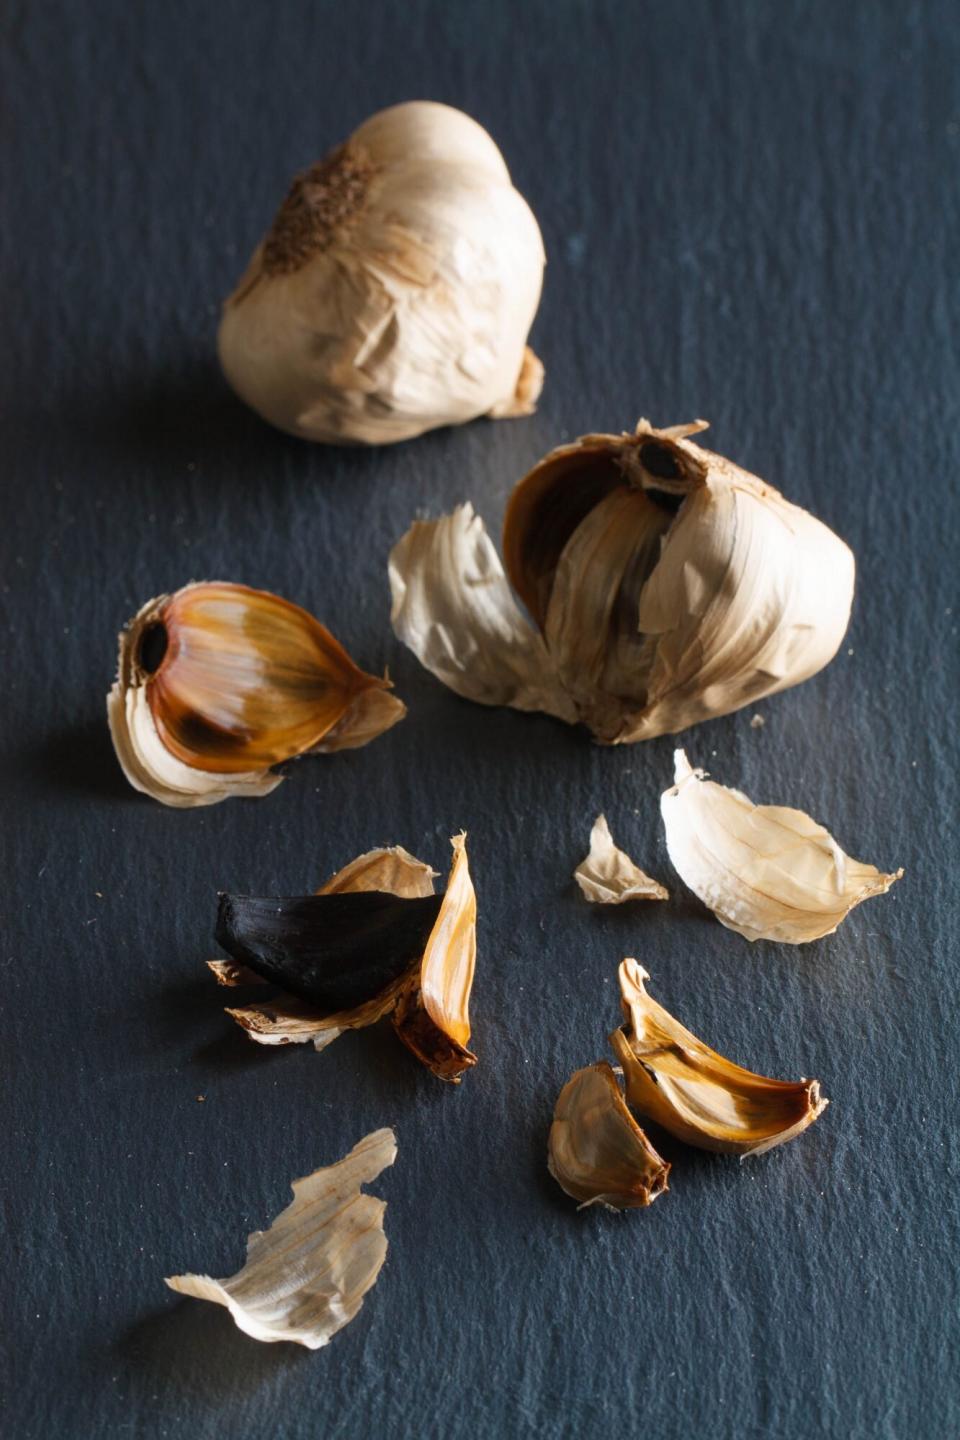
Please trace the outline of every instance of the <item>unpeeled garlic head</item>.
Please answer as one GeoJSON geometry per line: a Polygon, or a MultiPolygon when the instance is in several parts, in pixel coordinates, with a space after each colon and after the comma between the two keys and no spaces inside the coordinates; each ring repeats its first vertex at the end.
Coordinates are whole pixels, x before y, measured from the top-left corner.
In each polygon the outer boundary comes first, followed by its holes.
{"type": "Polygon", "coordinates": [[[681,731],[699,721],[726,714],[811,677],[835,655],[847,627],[854,586],[854,555],[833,531],[758,478],[689,440],[705,422],[659,430],[642,419],[633,434],[590,435],[550,452],[513,490],[504,525],[504,566],[469,503],[440,520],[414,523],[389,556],[394,629],[425,666],[459,694],[479,702],[547,712],[568,722],[583,722],[604,743],[626,743],[681,731]],[[531,625],[513,596],[507,577],[535,623],[531,625]]]}
{"type": "Polygon", "coordinates": [[[240,397],[273,425],[305,439],[330,443],[387,444],[487,414],[498,417],[533,413],[544,370],[525,342],[540,299],[545,256],[537,221],[513,185],[500,150],[482,127],[457,109],[426,101],[394,106],[371,117],[341,146],[298,177],[223,312],[218,347],[225,375],[240,397]]]}
{"type": "Polygon", "coordinates": [[[271,792],[283,779],[272,767],[308,752],[362,747],[404,717],[406,707],[390,693],[390,682],[362,672],[332,634],[309,613],[277,595],[228,582],[203,582],[147,602],[120,633],[118,675],[106,702],[112,739],[125,776],[135,788],[173,807],[208,805],[234,795],[260,796],[271,792]]]}

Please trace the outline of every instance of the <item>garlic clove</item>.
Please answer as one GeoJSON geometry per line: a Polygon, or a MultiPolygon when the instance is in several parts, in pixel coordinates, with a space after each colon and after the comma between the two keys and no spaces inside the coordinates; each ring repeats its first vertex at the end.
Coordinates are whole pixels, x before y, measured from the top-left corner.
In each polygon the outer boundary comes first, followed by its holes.
{"type": "Polygon", "coordinates": [[[545,257],[539,227],[526,203],[513,187],[503,158],[486,130],[460,111],[431,102],[409,102],[375,114],[325,159],[298,176],[223,313],[218,342],[224,372],[238,394],[268,421],[303,438],[333,443],[390,443],[478,415],[530,414],[542,383],[542,367],[525,344],[539,301],[545,257]]]}
{"type": "Polygon", "coordinates": [[[865,900],[886,892],[904,871],[887,874],[845,855],[828,831],[801,811],[778,806],[758,806],[740,792],[708,780],[702,770],[692,769],[683,750],[675,751],[675,784],[662,795],[661,808],[671,861],[685,883],[710,908],[723,925],[750,940],[765,939],[791,944],[805,943],[833,933],[851,910],[865,900]]]}
{"type": "Polygon", "coordinates": [[[633,434],[591,435],[553,451],[516,485],[507,508],[503,540],[506,576],[534,620],[542,645],[533,643],[486,536],[482,567],[469,545],[454,543],[466,530],[455,516],[409,531],[393,552],[391,571],[396,633],[440,679],[467,697],[582,721],[603,743],[626,743],[670,733],[749,704],[808,678],[832,659],[846,630],[853,595],[854,563],[850,549],[820,521],[787,501],[766,483],[690,440],[706,422],[657,430],[642,419],[633,434]],[[479,576],[489,577],[497,601],[492,608],[474,593],[479,576]],[[482,654],[482,678],[477,680],[459,654],[482,654]]]}
{"type": "Polygon", "coordinates": [[[627,1027],[614,1031],[609,1040],[624,1070],[628,1102],[680,1140],[702,1149],[739,1155],[760,1154],[799,1135],[817,1119],[827,1105],[816,1080],[782,1081],[758,1075],[730,1062],[707,1047],[647,994],[644,983],[650,976],[634,959],[625,959],[618,972],[627,1027]]]}
{"type": "Polygon", "coordinates": [[[252,968],[268,982],[327,1013],[353,1010],[397,984],[420,960],[439,913],[442,898],[434,895],[412,899],[376,892],[285,897],[221,894],[216,929],[216,941],[233,959],[252,968]]]}
{"type": "MultiPolygon", "coordinates": [[[[291,916],[290,901],[272,900],[281,929],[280,941],[266,933],[269,919],[258,907],[250,933],[240,938],[234,920],[218,937],[241,960],[252,959],[258,971],[283,979],[282,993],[266,1002],[226,1010],[254,1041],[268,1045],[312,1042],[319,1051],[346,1029],[365,1028],[391,1013],[398,1038],[439,1078],[455,1082],[477,1061],[467,1047],[470,1036],[469,1005],[475,966],[476,899],[469,873],[464,834],[453,838],[454,859],[444,895],[433,895],[433,870],[400,847],[371,851],[346,865],[317,894],[331,898],[368,893],[357,931],[346,930],[336,951],[327,933],[315,928],[306,940],[316,943],[312,959],[323,967],[333,961],[335,992],[317,988],[318,975],[304,977],[304,939],[301,918],[291,916]],[[388,896],[396,897],[395,907],[375,936],[368,921],[375,910],[382,921],[388,896]],[[403,916],[414,901],[420,905],[408,926],[403,916]],[[276,968],[278,956],[286,968],[282,977],[276,968]],[[433,906],[433,924],[423,906],[433,906]],[[340,998],[357,1002],[340,1005],[340,998]]],[[[220,984],[224,982],[224,962],[208,962],[220,984]]],[[[320,974],[319,985],[330,985],[332,976],[320,974]]]]}
{"type": "Polygon", "coordinates": [[[321,1348],[358,1313],[385,1260],[388,1247],[383,1228],[386,1203],[363,1192],[361,1187],[373,1181],[396,1160],[397,1146],[393,1130],[386,1128],[368,1134],[340,1161],[292,1183],[294,1198],[265,1231],[254,1231],[248,1238],[246,1263],[236,1275],[221,1281],[206,1275],[186,1274],[165,1279],[172,1291],[225,1306],[238,1327],[253,1338],[265,1342],[290,1341],[314,1350],[321,1348]]]}
{"type": "Polygon", "coordinates": [[[597,1204],[613,1210],[646,1207],[667,1190],[670,1165],[658,1155],[628,1109],[613,1070],[605,1061],[577,1071],[562,1089],[556,1103],[548,1144],[548,1169],[563,1191],[580,1202],[580,1209],[597,1204]]]}
{"type": "Polygon", "coordinates": [[[437,678],[464,698],[491,705],[508,705],[521,710],[545,711],[573,723],[577,711],[562,689],[543,640],[522,615],[506,581],[498,555],[480,519],[466,503],[441,520],[416,522],[390,552],[389,573],[393,601],[391,619],[396,634],[437,678]]]}
{"type": "Polygon", "coordinates": [[[406,708],[388,692],[389,682],[363,673],[326,628],[303,610],[276,595],[225,582],[191,584],[145,604],[121,634],[118,676],[108,699],[108,712],[116,753],[131,785],[170,805],[212,804],[233,794],[266,794],[282,780],[270,767],[312,750],[365,744],[401,719],[406,708]]]}
{"type": "Polygon", "coordinates": [[[667,900],[670,893],[638,867],[627,854],[614,844],[605,816],[601,814],[596,820],[591,831],[589,853],[574,872],[574,878],[586,899],[593,903],[618,904],[637,899],[667,900]]]}
{"type": "Polygon", "coordinates": [[[458,1084],[464,1071],[476,1064],[476,1056],[466,1047],[470,1038],[469,1003],[476,961],[476,898],[468,866],[465,833],[452,838],[454,858],[440,910],[424,951],[418,972],[410,977],[400,995],[392,1023],[400,1039],[439,1078],[458,1084]]]}

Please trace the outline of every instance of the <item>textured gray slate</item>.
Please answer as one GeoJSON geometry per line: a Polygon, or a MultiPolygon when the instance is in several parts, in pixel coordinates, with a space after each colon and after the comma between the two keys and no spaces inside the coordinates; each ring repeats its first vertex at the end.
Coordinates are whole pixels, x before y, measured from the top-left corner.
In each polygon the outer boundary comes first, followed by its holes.
{"type": "Polygon", "coordinates": [[[16,1440],[495,1436],[886,1440],[958,1434],[958,1198],[956,785],[960,168],[960,27],[951,4],[546,3],[48,4],[7,6],[0,86],[5,112],[3,421],[4,865],[4,1433],[16,1440]],[[641,412],[663,425],[706,415],[714,445],[829,521],[856,549],[860,582],[849,640],[828,672],[770,703],[688,734],[690,757],[755,797],[804,807],[859,856],[908,873],[891,894],[858,910],[836,936],[802,950],[746,942],[719,927],[675,879],[669,905],[598,915],[577,897],[570,878],[598,809],[640,863],[671,884],[656,802],[670,775],[670,740],[612,752],[547,719],[476,709],[443,691],[391,637],[386,552],[411,519],[470,497],[495,530],[512,483],[552,444],[591,429],[628,427],[641,412]],[[533,339],[549,370],[540,413],[528,422],[479,423],[376,454],[311,448],[271,432],[226,391],[212,351],[218,309],[292,176],[376,108],[412,96],[452,101],[488,124],[542,223],[551,264],[533,339]],[[113,762],[102,711],[120,625],[146,597],[207,576],[273,588],[319,613],[369,669],[390,665],[410,718],[369,750],[303,764],[272,798],[179,814],[134,796],[113,762]],[[396,841],[442,868],[459,827],[467,828],[481,911],[474,1040],[481,1063],[457,1091],[439,1085],[383,1029],[345,1037],[325,1054],[255,1049],[227,1021],[207,972],[217,888],[307,890],[361,849],[396,841]],[[577,1214],[545,1173],[543,1146],[555,1093],[572,1068],[604,1054],[619,958],[633,952],[649,967],[655,994],[714,1045],[762,1071],[820,1077],[833,1106],[801,1141],[746,1165],[673,1148],[672,1191],[644,1215],[577,1214]],[[389,1260],[360,1317],[322,1353],[255,1345],[220,1311],[167,1293],[162,1275],[193,1268],[231,1274],[245,1239],[288,1201],[288,1183],[384,1123],[397,1127],[400,1159],[375,1188],[388,1199],[389,1260]]]}

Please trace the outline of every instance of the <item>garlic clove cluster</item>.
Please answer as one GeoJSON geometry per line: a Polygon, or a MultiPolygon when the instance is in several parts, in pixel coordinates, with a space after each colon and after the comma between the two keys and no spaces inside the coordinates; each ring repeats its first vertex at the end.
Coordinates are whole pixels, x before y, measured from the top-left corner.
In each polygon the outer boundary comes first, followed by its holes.
{"type": "Polygon", "coordinates": [[[355,905],[352,917],[309,902],[314,897],[239,905],[246,897],[221,897],[217,939],[231,954],[232,962],[207,962],[220,985],[243,985],[249,980],[245,965],[253,965],[256,979],[272,980],[283,988],[269,1000],[226,1011],[258,1044],[312,1043],[320,1052],[346,1029],[365,1028],[389,1014],[397,1036],[436,1077],[455,1083],[477,1060],[468,1047],[471,1032],[469,1006],[476,960],[476,899],[469,871],[464,833],[451,839],[454,856],[444,895],[434,895],[434,871],[400,847],[371,851],[349,863],[317,892],[318,896],[368,902],[355,905]]]}
{"type": "Polygon", "coordinates": [[[418,522],[394,548],[390,561],[394,629],[427,668],[466,698],[580,720],[604,743],[626,743],[680,731],[700,721],[725,714],[809,678],[833,658],[846,630],[853,596],[853,553],[831,530],[762,481],[689,439],[705,422],[659,430],[642,419],[632,435],[591,435],[551,452],[513,490],[504,525],[505,571],[469,506],[435,522],[418,522]],[[535,624],[529,624],[510,591],[507,577],[535,624]]]}
{"type": "Polygon", "coordinates": [[[902,869],[888,875],[846,855],[828,831],[801,811],[780,806],[757,806],[744,794],[707,779],[704,771],[692,768],[683,749],[675,751],[675,784],[662,795],[661,807],[670,859],[683,880],[726,927],[751,940],[765,939],[790,944],[806,943],[833,933],[853,908],[870,898],[884,893],[904,874],[902,869]]]}
{"type": "Polygon", "coordinates": [[[457,109],[429,102],[409,102],[373,115],[340,147],[298,177],[224,309],[218,339],[223,372],[240,397],[272,424],[302,438],[330,443],[386,444],[483,415],[505,416],[531,413],[542,385],[543,367],[525,344],[540,298],[545,257],[537,221],[513,185],[500,150],[482,127],[457,109]]]}
{"type": "Polygon", "coordinates": [[[232,795],[264,795],[283,779],[271,767],[309,751],[331,751],[367,743],[402,718],[406,707],[389,693],[389,682],[361,672],[331,633],[306,611],[274,594],[227,582],[196,583],[146,603],[120,634],[118,675],[107,701],[111,735],[120,764],[132,786],[169,805],[185,807],[215,803],[232,795]]]}
{"type": "Polygon", "coordinates": [[[736,1155],[760,1154],[797,1136],[817,1119],[827,1105],[816,1080],[780,1081],[750,1072],[712,1051],[647,994],[644,983],[650,976],[633,958],[622,962],[619,975],[626,1028],[614,1031],[609,1040],[625,1072],[627,1102],[673,1135],[694,1147],[736,1155]]]}
{"type": "Polygon", "coordinates": [[[646,1207],[669,1189],[667,1181],[671,1166],[659,1156],[629,1110],[610,1064],[601,1062],[575,1072],[558,1095],[548,1141],[548,1169],[566,1194],[579,1201],[581,1209],[597,1204],[612,1210],[646,1207]]]}

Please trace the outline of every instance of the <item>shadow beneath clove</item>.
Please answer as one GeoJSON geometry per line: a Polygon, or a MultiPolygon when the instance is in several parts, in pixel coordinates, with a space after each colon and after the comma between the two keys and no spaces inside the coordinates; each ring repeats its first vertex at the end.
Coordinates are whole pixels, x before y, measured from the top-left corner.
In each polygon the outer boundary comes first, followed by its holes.
{"type": "Polygon", "coordinates": [[[99,718],[71,726],[60,727],[36,743],[25,746],[13,755],[10,763],[40,786],[42,791],[49,791],[59,800],[66,793],[137,803],[146,803],[146,799],[127,782],[116,758],[105,719],[99,718]]]}
{"type": "Polygon", "coordinates": [[[218,1404],[252,1396],[278,1376],[305,1364],[312,1356],[304,1347],[287,1344],[262,1344],[240,1332],[226,1310],[218,1306],[183,1298],[171,1308],[155,1312],[132,1325],[111,1349],[116,1359],[148,1384],[165,1393],[172,1386],[192,1401],[218,1404]]]}
{"type": "MultiPolygon", "coordinates": [[[[262,1045],[252,1041],[231,1017],[222,1014],[221,1008],[221,1015],[225,1028],[223,1032],[194,1051],[192,1058],[194,1063],[204,1066],[210,1066],[223,1071],[248,1070],[255,1065],[263,1065],[270,1060],[275,1060],[287,1050],[310,1050],[310,1046],[288,1045],[262,1045]]],[[[245,1002],[238,999],[235,1003],[238,1007],[245,1002]]]]}

